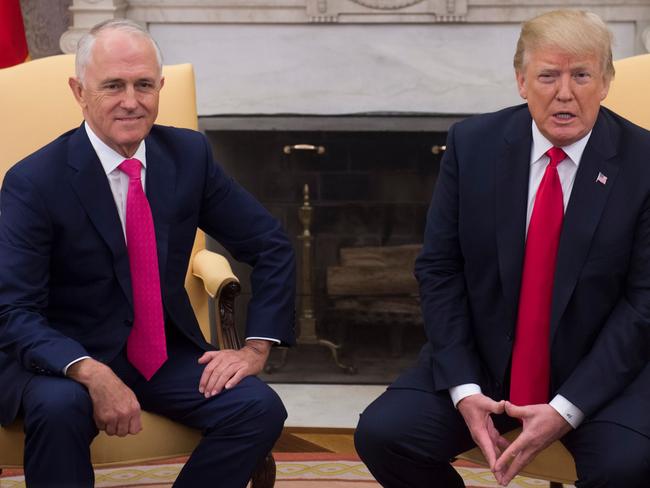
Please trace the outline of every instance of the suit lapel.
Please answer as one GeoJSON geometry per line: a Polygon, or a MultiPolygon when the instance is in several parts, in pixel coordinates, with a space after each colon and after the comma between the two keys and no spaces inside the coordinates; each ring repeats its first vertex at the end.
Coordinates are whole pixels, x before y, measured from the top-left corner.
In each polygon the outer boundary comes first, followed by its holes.
{"type": "Polygon", "coordinates": [[[68,165],[74,170],[71,179],[72,186],[93,225],[106,243],[112,254],[116,276],[127,299],[132,303],[132,292],[128,256],[122,228],[113,197],[106,175],[82,125],[71,137],[69,145],[68,165]]]}
{"type": "Polygon", "coordinates": [[[525,236],[526,214],[528,194],[529,164],[532,140],[531,129],[532,120],[527,109],[516,113],[506,131],[506,143],[504,151],[496,158],[496,227],[499,268],[506,301],[514,327],[518,302],[525,245],[525,236]]]}
{"type": "Polygon", "coordinates": [[[168,157],[154,137],[150,136],[146,140],[146,156],[147,160],[146,181],[146,193],[151,208],[155,229],[161,287],[164,293],[164,279],[167,259],[169,239],[169,229],[174,207],[173,203],[176,173],[173,161],[168,157]]]}
{"type": "Polygon", "coordinates": [[[614,184],[619,169],[617,164],[611,160],[616,154],[618,135],[612,125],[608,124],[602,109],[582,157],[566,211],[559,245],[553,292],[551,320],[551,345],[558,327],[560,319],[569,301],[590,248],[593,237],[599,222],[609,194],[614,184]],[[607,176],[606,184],[595,181],[600,173],[607,176]]]}

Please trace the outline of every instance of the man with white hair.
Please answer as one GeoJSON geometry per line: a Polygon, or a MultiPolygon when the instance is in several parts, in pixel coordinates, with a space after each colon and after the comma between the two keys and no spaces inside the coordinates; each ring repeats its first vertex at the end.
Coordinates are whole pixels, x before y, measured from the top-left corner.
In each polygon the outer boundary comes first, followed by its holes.
{"type": "Polygon", "coordinates": [[[464,482],[450,464],[451,458],[478,444],[500,484],[505,485],[546,446],[560,438],[575,459],[579,488],[640,488],[647,485],[650,474],[650,264],[650,134],[601,106],[614,73],[610,31],[597,15],[575,10],[562,10],[543,14],[523,24],[514,60],[518,91],[527,104],[467,119],[451,128],[428,216],[423,249],[415,265],[428,341],[415,368],[405,373],[361,415],[355,441],[360,455],[383,487],[462,487],[464,482]],[[522,433],[510,444],[499,434],[522,425],[522,433]]]}
{"type": "Polygon", "coordinates": [[[164,84],[160,51],[146,30],[128,20],[113,20],[97,25],[79,41],[75,76],[68,81],[85,118],[83,124],[16,164],[5,176],[0,202],[0,421],[7,425],[20,413],[25,425],[25,474],[27,486],[52,488],[93,487],[94,481],[89,445],[99,430],[122,437],[141,431],[140,410],[146,409],[203,431],[202,440],[181,471],[174,486],[195,488],[201,486],[244,487],[258,461],[270,451],[282,428],[287,413],[276,393],[254,376],[263,368],[273,343],[293,343],[294,253],[280,225],[268,212],[214,163],[206,137],[194,131],[154,125],[158,110],[159,93],[164,84]],[[246,345],[240,350],[215,351],[203,338],[183,285],[197,226],[219,241],[237,258],[252,265],[252,298],[249,306],[246,345]]]}

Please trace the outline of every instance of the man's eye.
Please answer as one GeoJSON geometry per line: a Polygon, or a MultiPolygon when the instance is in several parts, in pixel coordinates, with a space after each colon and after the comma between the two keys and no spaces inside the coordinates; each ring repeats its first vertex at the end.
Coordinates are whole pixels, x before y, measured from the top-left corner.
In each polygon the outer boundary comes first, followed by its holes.
{"type": "Polygon", "coordinates": [[[582,83],[589,81],[591,77],[590,73],[586,72],[579,72],[574,75],[574,79],[575,78],[577,82],[582,83]]]}
{"type": "Polygon", "coordinates": [[[142,81],[144,82],[139,82],[137,85],[138,88],[145,90],[150,90],[154,88],[154,83],[147,81],[142,81]]]}
{"type": "Polygon", "coordinates": [[[549,83],[554,81],[555,77],[551,74],[547,73],[544,73],[539,75],[539,80],[543,83],[549,83]]]}

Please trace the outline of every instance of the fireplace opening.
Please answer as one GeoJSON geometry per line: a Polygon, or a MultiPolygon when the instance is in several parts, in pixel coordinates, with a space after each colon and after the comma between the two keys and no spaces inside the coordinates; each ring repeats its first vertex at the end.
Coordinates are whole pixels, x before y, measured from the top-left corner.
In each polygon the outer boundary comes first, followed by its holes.
{"type": "MultiPolygon", "coordinates": [[[[447,127],[427,131],[420,120],[417,130],[295,130],[226,130],[220,126],[213,128],[204,120],[203,124],[217,160],[231,176],[256,197],[284,226],[294,246],[297,261],[298,293],[296,318],[300,344],[288,351],[274,347],[264,379],[275,382],[354,383],[388,383],[412,363],[425,340],[412,265],[422,240],[427,210],[437,175],[447,127]]],[[[236,304],[237,326],[243,331],[250,292],[248,266],[236,263],[233,269],[242,281],[242,293],[236,304]]]]}

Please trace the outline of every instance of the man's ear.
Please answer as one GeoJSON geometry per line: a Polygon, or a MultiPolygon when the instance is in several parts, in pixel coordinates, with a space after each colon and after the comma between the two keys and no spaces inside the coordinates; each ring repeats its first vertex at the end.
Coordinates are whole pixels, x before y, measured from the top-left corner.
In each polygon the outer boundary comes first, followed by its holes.
{"type": "Polygon", "coordinates": [[[75,98],[77,102],[82,108],[85,108],[86,104],[84,90],[83,86],[79,79],[75,77],[69,77],[68,83],[75,98]]]}
{"type": "Polygon", "coordinates": [[[518,89],[520,95],[524,100],[527,99],[527,93],[526,80],[525,76],[521,71],[517,70],[515,73],[516,80],[518,89]]]}
{"type": "Polygon", "coordinates": [[[165,80],[166,79],[162,76],[161,75],[160,84],[159,90],[163,88],[165,80]]]}

